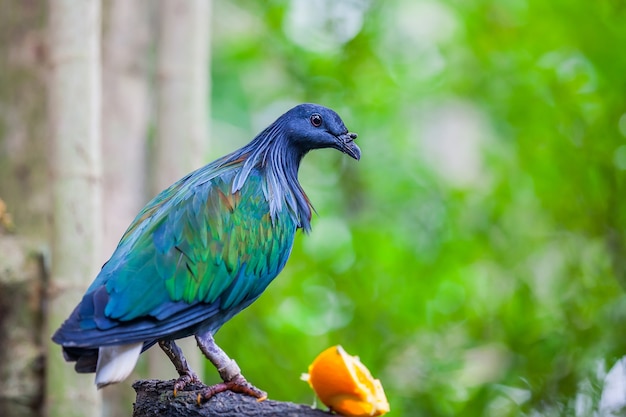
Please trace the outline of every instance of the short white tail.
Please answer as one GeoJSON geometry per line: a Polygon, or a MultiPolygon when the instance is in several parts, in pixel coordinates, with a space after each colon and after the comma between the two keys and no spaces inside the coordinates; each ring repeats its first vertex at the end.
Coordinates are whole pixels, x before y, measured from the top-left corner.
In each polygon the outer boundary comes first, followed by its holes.
{"type": "Polygon", "coordinates": [[[100,347],[96,371],[95,383],[99,389],[107,385],[120,382],[127,378],[133,370],[139,357],[143,346],[143,341],[133,344],[100,347]]]}

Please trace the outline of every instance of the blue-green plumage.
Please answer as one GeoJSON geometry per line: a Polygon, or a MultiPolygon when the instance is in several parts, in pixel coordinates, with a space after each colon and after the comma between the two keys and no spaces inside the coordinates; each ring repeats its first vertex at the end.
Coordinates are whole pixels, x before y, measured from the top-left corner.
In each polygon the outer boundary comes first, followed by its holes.
{"type": "MultiPolygon", "coordinates": [[[[155,197],[137,216],[73,313],[52,338],[63,346],[66,359],[76,362],[78,372],[92,372],[104,365],[98,362],[100,348],[139,344],[143,351],[154,343],[192,335],[212,335],[229,319],[255,300],[283,268],[289,256],[297,229],[310,230],[311,207],[296,177],[301,158],[311,149],[330,147],[338,149],[358,159],[361,153],[337,114],[319,105],[305,104],[292,109],[267,128],[246,146],[191,173],[155,197]]],[[[103,381],[100,385],[116,381],[103,381]]]]}

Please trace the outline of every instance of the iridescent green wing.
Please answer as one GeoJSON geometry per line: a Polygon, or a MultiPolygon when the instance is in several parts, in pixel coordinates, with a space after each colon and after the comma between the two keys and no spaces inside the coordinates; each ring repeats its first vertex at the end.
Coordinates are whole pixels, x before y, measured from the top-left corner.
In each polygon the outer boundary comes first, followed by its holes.
{"type": "Polygon", "coordinates": [[[256,298],[284,266],[292,247],[296,226],[287,212],[278,212],[272,219],[262,185],[264,180],[259,172],[253,171],[240,191],[231,194],[232,175],[227,173],[204,182],[200,181],[179,186],[172,194],[155,199],[155,204],[146,208],[138,217],[101,273],[109,298],[104,312],[108,317],[123,320],[130,320],[148,315],[163,319],[179,310],[181,302],[189,304],[202,303],[213,304],[218,302],[221,310],[229,309],[256,298]]]}

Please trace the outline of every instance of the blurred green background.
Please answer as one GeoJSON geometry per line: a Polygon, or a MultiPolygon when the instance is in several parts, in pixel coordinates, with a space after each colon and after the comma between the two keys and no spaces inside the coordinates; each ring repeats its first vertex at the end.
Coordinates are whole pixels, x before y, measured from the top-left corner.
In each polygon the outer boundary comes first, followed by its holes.
{"type": "MultiPolygon", "coordinates": [[[[488,1],[431,0],[363,1],[304,0],[255,2],[215,1],[212,61],[212,159],[243,144],[292,104],[308,101],[331,106],[357,134],[364,155],[359,164],[332,151],[312,153],[304,161],[299,177],[317,211],[310,236],[299,236],[288,266],[256,303],[223,327],[216,339],[238,361],[247,378],[281,400],[313,402],[310,388],[298,378],[315,356],[329,345],[340,344],[350,353],[358,356],[383,383],[394,416],[450,416],[591,415],[598,410],[606,373],[626,352],[622,327],[626,312],[625,205],[626,135],[626,4],[621,1],[520,0],[488,1]]],[[[206,374],[217,380],[215,370],[209,367],[206,374]]]]}

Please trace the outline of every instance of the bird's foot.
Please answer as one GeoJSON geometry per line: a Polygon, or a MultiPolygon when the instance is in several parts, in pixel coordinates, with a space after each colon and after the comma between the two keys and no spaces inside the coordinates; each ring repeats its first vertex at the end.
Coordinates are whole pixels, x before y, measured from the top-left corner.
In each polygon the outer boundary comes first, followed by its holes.
{"type": "Polygon", "coordinates": [[[240,374],[229,381],[210,386],[200,392],[197,397],[198,406],[203,402],[208,400],[215,395],[221,392],[227,391],[231,391],[248,395],[257,398],[257,401],[264,401],[267,397],[267,393],[257,388],[250,383],[240,374]]]}
{"type": "Polygon", "coordinates": [[[192,384],[200,384],[204,385],[197,375],[192,370],[188,370],[177,379],[174,383],[174,388],[173,393],[176,398],[178,391],[183,391],[185,387],[192,384]]]}

